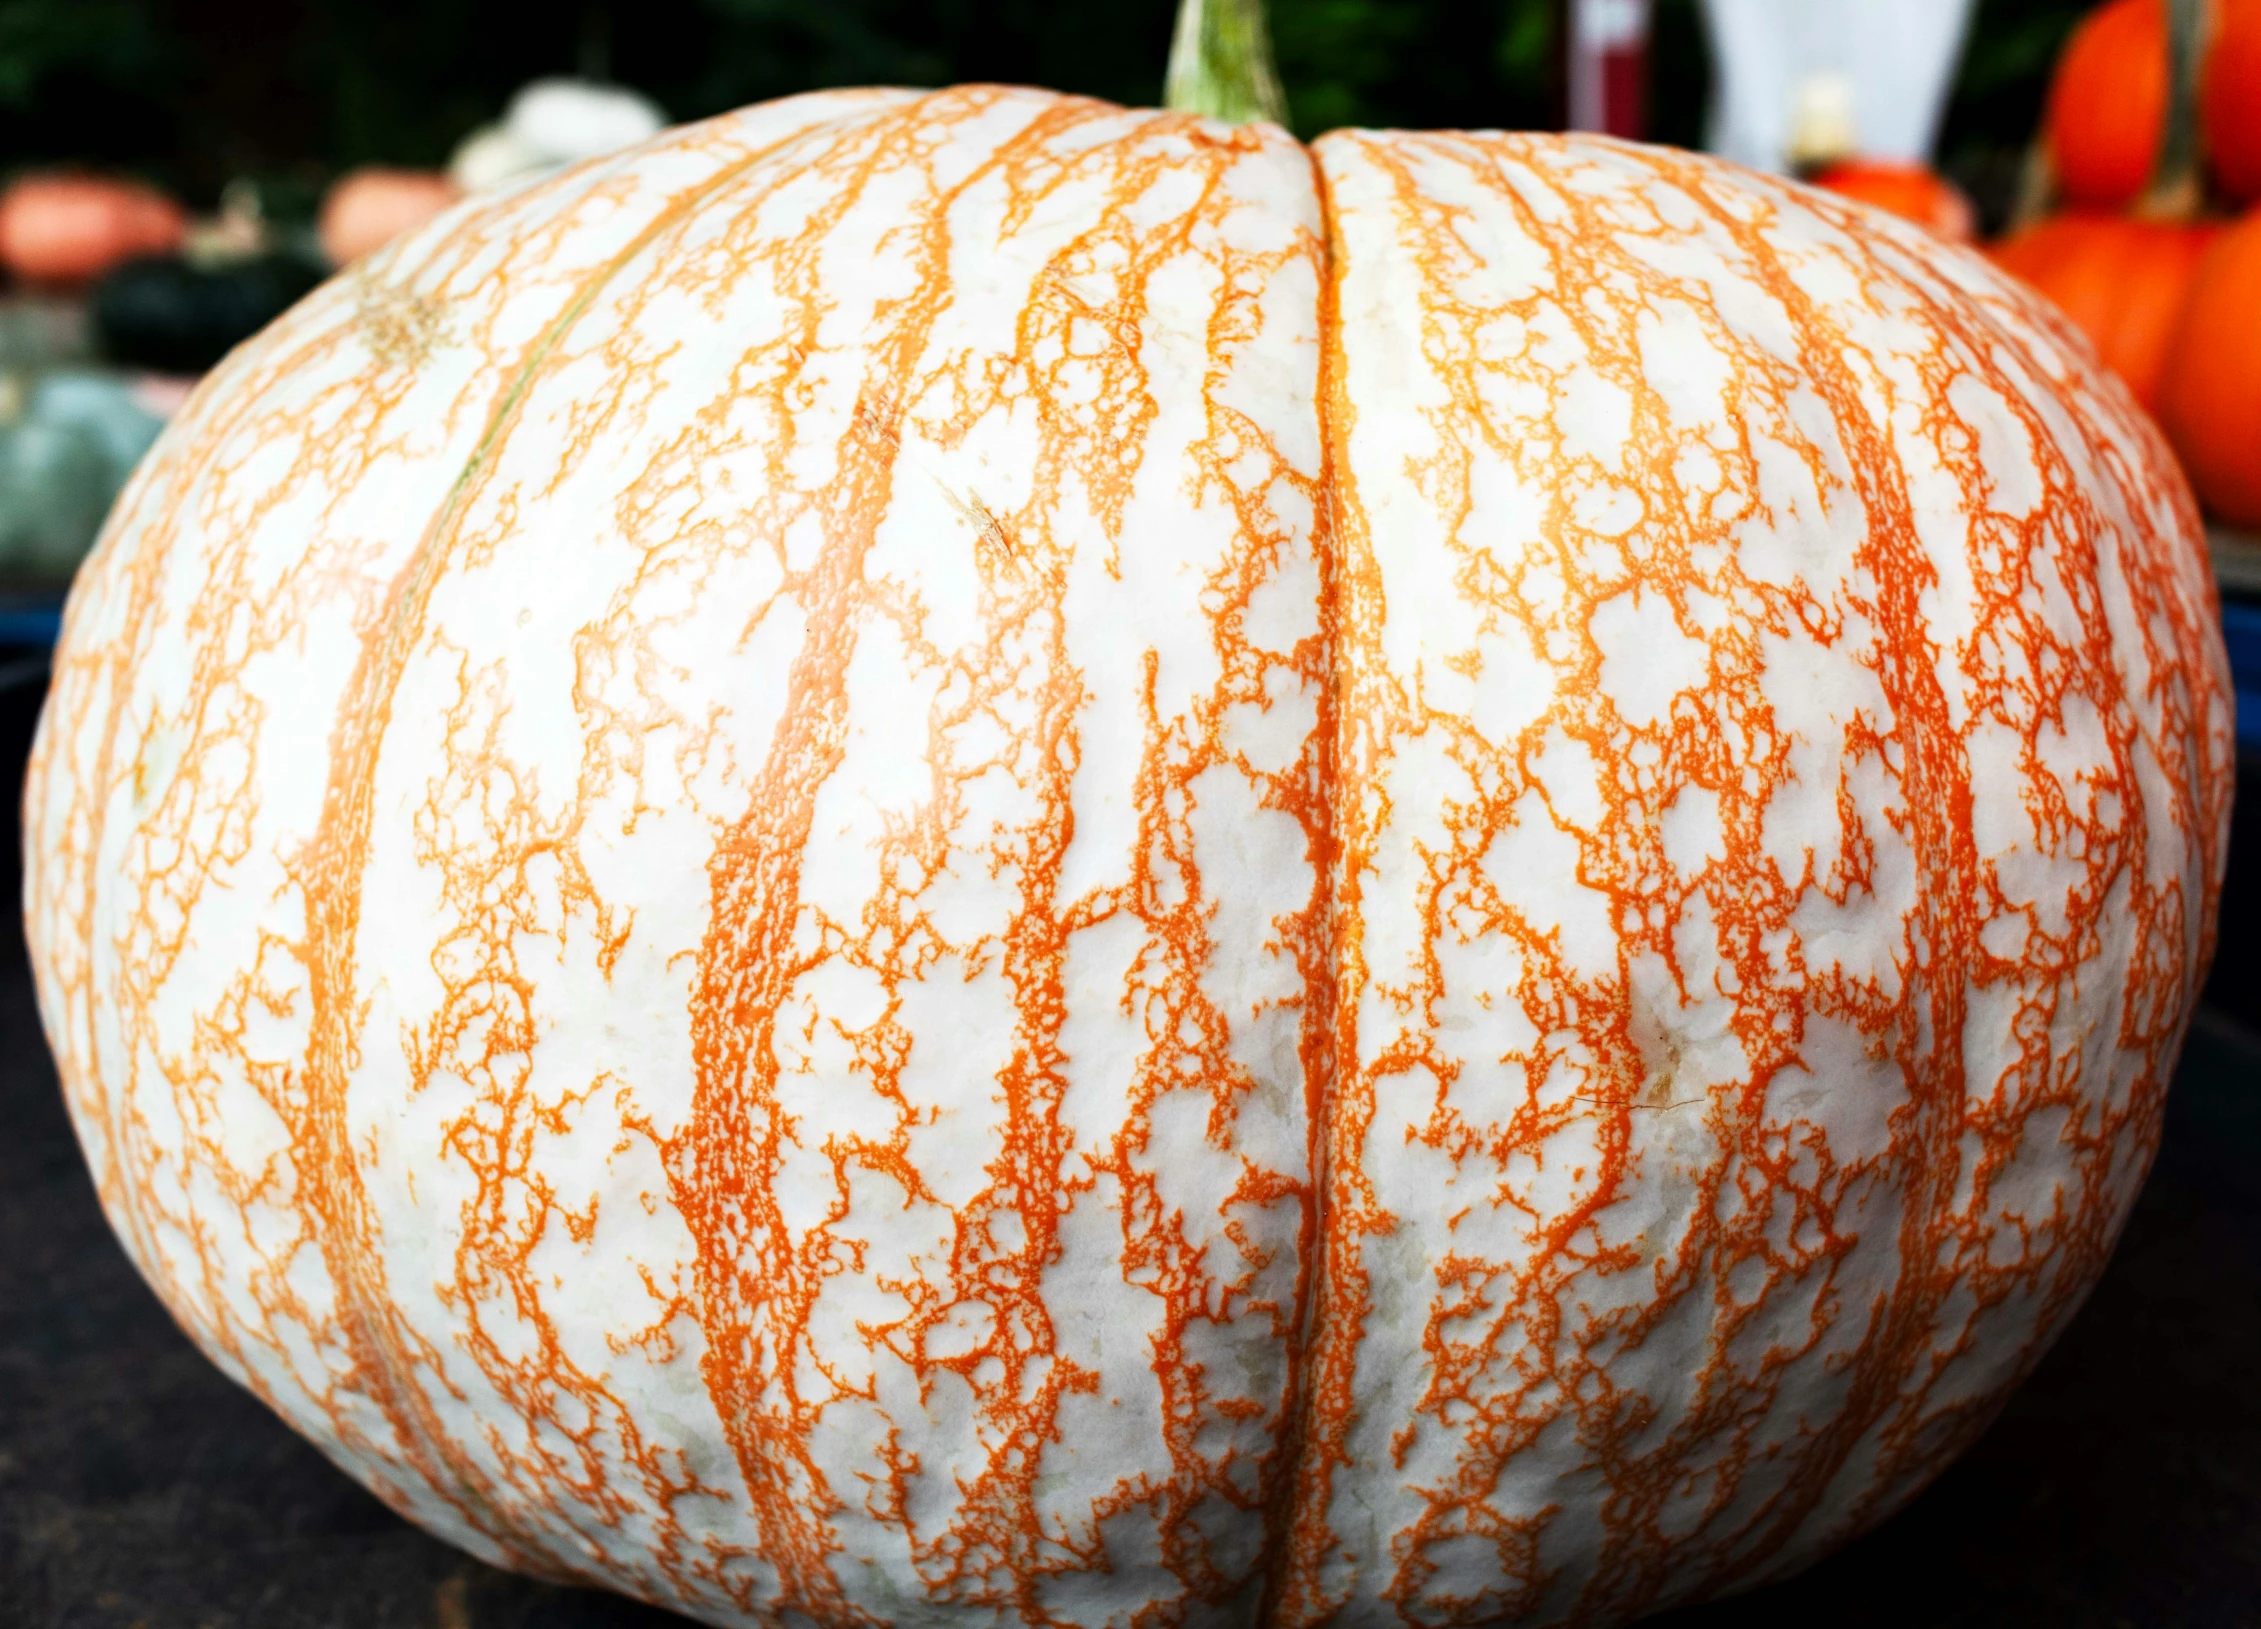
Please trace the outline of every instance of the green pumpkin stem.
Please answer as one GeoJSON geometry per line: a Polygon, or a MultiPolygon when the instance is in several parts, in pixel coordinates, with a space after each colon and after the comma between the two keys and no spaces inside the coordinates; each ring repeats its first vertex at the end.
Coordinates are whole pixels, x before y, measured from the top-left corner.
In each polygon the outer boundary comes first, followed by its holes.
{"type": "Polygon", "coordinates": [[[1287,117],[1286,102],[1273,60],[1262,0],[1181,0],[1166,78],[1164,104],[1168,109],[1199,113],[1234,125],[1262,120],[1285,125],[1287,117]]]}

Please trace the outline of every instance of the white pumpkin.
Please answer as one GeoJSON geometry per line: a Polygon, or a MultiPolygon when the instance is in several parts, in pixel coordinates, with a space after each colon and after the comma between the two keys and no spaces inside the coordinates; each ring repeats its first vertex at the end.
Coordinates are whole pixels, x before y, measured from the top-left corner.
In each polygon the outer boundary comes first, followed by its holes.
{"type": "Polygon", "coordinates": [[[2081,1301],[2142,1179],[2210,936],[2231,774],[2230,698],[2193,505],[2156,433],[2059,320],[1978,261],[1856,206],[1691,156],[1585,138],[1341,133],[1318,142],[1021,90],[826,93],[747,110],[441,221],[361,262],[227,362],[164,434],[76,587],[27,798],[28,912],[45,1018],[103,1199],[132,1258],[211,1357],[403,1513],[497,1564],[610,1585],[721,1624],[1603,1623],[1782,1572],[1886,1515],[1967,1441],[2081,1301]]]}
{"type": "Polygon", "coordinates": [[[475,193],[507,188],[587,159],[603,156],[648,140],[666,124],[665,115],[648,99],[625,88],[569,79],[544,79],[529,83],[515,95],[500,122],[478,128],[464,138],[450,159],[449,180],[459,191],[475,193]]]}

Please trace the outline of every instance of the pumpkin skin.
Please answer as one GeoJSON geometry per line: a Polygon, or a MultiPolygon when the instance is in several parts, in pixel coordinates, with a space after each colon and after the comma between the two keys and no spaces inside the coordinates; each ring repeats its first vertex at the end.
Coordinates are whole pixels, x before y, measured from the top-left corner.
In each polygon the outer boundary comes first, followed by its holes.
{"type": "Polygon", "coordinates": [[[2217,223],[2182,223],[2068,213],[2048,218],[1994,246],[1994,260],[2049,297],[2088,336],[2102,359],[2147,409],[2156,409],[2169,356],[2198,267],[2221,229],[2217,223]]]}
{"type": "Polygon", "coordinates": [[[2077,206],[2111,210],[2133,203],[2154,175],[2164,137],[2172,84],[2167,25],[2161,0],[2110,0],[2084,17],[2068,38],[2053,73],[2043,117],[2043,139],[2064,199],[2077,206]]]}
{"type": "Polygon", "coordinates": [[[2215,8],[2214,30],[2200,82],[2200,115],[2203,146],[2216,184],[2231,198],[2247,202],[2261,197],[2261,0],[2222,0],[2215,8]]]}
{"type": "Polygon", "coordinates": [[[2161,421],[2206,509],[2233,525],[2261,528],[2261,212],[2254,212],[2221,237],[2198,270],[2163,383],[2161,421]]]}
{"type": "Polygon", "coordinates": [[[1697,157],[1588,137],[1337,134],[1303,150],[1281,132],[980,87],[819,95],[748,110],[446,218],[370,257],[232,356],[168,429],[75,586],[27,793],[27,916],[46,1022],[102,1198],[129,1253],[203,1349],[397,1509],[497,1564],[605,1584],[719,1623],[1605,1623],[1791,1570],[1899,1506],[1979,1429],[2094,1281],[2142,1178],[2212,929],[2231,774],[2230,694],[2193,507],[2165,446],[2052,311],[1983,264],[1859,207],[1697,157]]]}

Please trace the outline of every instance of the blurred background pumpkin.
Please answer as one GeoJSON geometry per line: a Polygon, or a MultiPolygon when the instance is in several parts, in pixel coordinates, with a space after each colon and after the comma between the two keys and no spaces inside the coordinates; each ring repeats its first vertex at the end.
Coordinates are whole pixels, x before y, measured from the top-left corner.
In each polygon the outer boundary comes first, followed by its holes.
{"type": "Polygon", "coordinates": [[[1977,237],[1978,218],[1974,204],[1961,188],[1926,164],[1854,158],[1827,165],[1812,176],[1815,185],[1871,204],[1923,226],[1947,241],[1966,244],[1977,237]]]}
{"type": "Polygon", "coordinates": [[[2254,212],[2220,238],[2197,268],[2173,347],[2163,369],[2161,415],[2202,503],[2226,523],[2261,529],[2261,212],[2254,212]]]}
{"type": "Polygon", "coordinates": [[[73,285],[83,283],[136,256],[167,252],[177,247],[186,236],[187,218],[177,202],[154,188],[136,182],[86,175],[29,173],[18,177],[0,196],[0,265],[25,284],[73,285]]]}
{"type": "Polygon", "coordinates": [[[2149,183],[2158,162],[2169,104],[2171,78],[2164,0],[2110,0],[2082,19],[2067,41],[2052,80],[2044,129],[2046,150],[2067,203],[2110,210],[2133,203],[2149,183]]]}
{"type": "Polygon", "coordinates": [[[2200,108],[2203,145],[2215,180],[2226,198],[2247,203],[2261,197],[2261,0],[2220,0],[2202,81],[2200,108]]]}
{"type": "Polygon", "coordinates": [[[2089,337],[2108,366],[2118,373],[2143,406],[2156,410],[2161,381],[2197,267],[2220,227],[2215,223],[2144,219],[2089,210],[2050,215],[2015,233],[1994,250],[1997,262],[2049,296],[2089,337]]]}
{"type": "Polygon", "coordinates": [[[369,164],[348,172],[330,188],[322,204],[316,235],[324,257],[333,265],[344,266],[440,213],[461,196],[461,189],[448,176],[435,172],[369,164]]]}

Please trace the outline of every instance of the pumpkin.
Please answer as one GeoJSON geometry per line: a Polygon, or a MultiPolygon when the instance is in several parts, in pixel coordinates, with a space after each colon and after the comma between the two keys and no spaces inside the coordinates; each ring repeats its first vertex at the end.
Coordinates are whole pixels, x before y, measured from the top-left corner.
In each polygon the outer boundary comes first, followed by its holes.
{"type": "Polygon", "coordinates": [[[55,420],[36,411],[36,396],[11,379],[0,395],[0,582],[19,589],[31,584],[50,588],[67,580],[88,549],[117,490],[99,438],[82,424],[55,420]]]}
{"type": "Polygon", "coordinates": [[[437,215],[455,202],[461,193],[446,176],[432,172],[366,166],[341,177],[325,196],[318,224],[318,238],[323,254],[334,265],[345,265],[437,215]]]}
{"type": "Polygon", "coordinates": [[[320,280],[319,270],[293,254],[272,251],[206,264],[178,256],[149,257],[120,266],[94,287],[90,303],[93,326],[106,357],[121,365],[175,374],[199,374],[274,319],[320,280]]]}
{"type": "Polygon", "coordinates": [[[2201,77],[2199,110],[2204,147],[2215,181],[2228,196],[2240,200],[2261,199],[2261,0],[2221,0],[2216,9],[2214,32],[2201,77]]]}
{"type": "Polygon", "coordinates": [[[1926,165],[1873,159],[1852,159],[1833,164],[1812,177],[1812,185],[1866,202],[1915,223],[1950,242],[1967,243],[1975,239],[1977,228],[1976,210],[1962,190],[1926,165]]]}
{"type": "Polygon", "coordinates": [[[2113,209],[2134,202],[2152,178],[2161,156],[2172,88],[2168,22],[2162,0],[2110,0],[2084,17],[2067,39],[2053,74],[2044,111],[2043,142],[2064,197],[2074,205],[2113,209]]]}
{"type": "Polygon", "coordinates": [[[2203,261],[2191,289],[2163,381],[2161,419],[2201,500],[2218,518],[2238,526],[2261,527],[2261,211],[2256,211],[2223,235],[2203,261]]]}
{"type": "Polygon", "coordinates": [[[2167,359],[2197,267],[2220,228],[2215,223],[2185,223],[2085,214],[2069,214],[2045,219],[1994,246],[1995,260],[2050,298],[2088,336],[2104,362],[2146,408],[2156,408],[2167,359]]]}
{"type": "Polygon", "coordinates": [[[0,266],[19,278],[42,283],[87,282],[134,256],[171,252],[185,239],[187,221],[180,207],[162,193],[141,184],[77,175],[28,175],[13,182],[0,197],[0,266]]]}
{"type": "Polygon", "coordinates": [[[398,1510],[496,1564],[608,1585],[719,1624],[1617,1621],[1790,1570],[1897,1508],[1969,1439],[2083,1299],[2141,1183],[2212,932],[2232,771],[2231,701],[2194,507],[2163,443],[2048,307],[1988,267],[1846,201],[1694,155],[1584,136],[1336,133],[1305,149],[1279,129],[986,86],[813,94],[723,117],[452,214],[357,263],[224,363],[164,432],[74,588],[26,793],[27,919],[45,1022],[102,1198],[128,1252],[204,1350],[398,1510]]]}
{"type": "Polygon", "coordinates": [[[461,192],[476,193],[503,188],[581,161],[632,146],[653,136],[665,123],[664,113],[648,99],[621,87],[570,79],[547,79],[531,82],[514,95],[501,122],[474,130],[458,147],[450,159],[449,177],[461,192]]]}
{"type": "Polygon", "coordinates": [[[18,375],[0,383],[0,582],[51,589],[67,581],[94,540],[106,510],[138,460],[153,442],[160,422],[123,379],[84,369],[59,367],[27,383],[18,375]]]}

